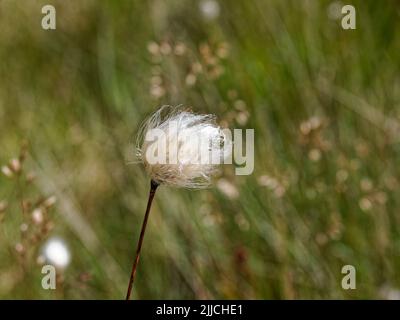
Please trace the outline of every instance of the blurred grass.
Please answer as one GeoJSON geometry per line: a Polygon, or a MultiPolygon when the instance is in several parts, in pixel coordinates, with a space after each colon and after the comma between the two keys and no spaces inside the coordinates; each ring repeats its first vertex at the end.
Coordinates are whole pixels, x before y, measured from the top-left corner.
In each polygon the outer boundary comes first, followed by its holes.
{"type": "Polygon", "coordinates": [[[197,1],[60,1],[2,0],[0,4],[0,160],[2,164],[17,155],[24,141],[28,142],[28,156],[24,166],[37,174],[33,185],[22,188],[22,197],[56,195],[58,201],[51,213],[54,228],[49,235],[63,236],[71,251],[72,261],[64,275],[63,285],[54,292],[42,290],[40,267],[35,261],[42,242],[26,243],[33,255],[21,265],[21,258],[14,248],[21,239],[19,225],[30,218],[21,217],[15,179],[0,176],[0,198],[10,202],[0,225],[0,298],[96,298],[119,299],[124,297],[134,252],[144,212],[149,182],[140,165],[128,164],[134,156],[134,135],[141,121],[159,106],[165,104],[184,104],[199,112],[212,112],[230,128],[255,128],[255,172],[249,176],[234,176],[232,168],[226,166],[215,187],[204,192],[160,188],[150,219],[133,296],[140,298],[241,298],[245,299],[338,298],[385,298],[381,292],[396,292],[400,286],[399,149],[400,62],[399,19],[400,7],[397,1],[350,1],[357,9],[357,30],[344,31],[338,19],[332,19],[332,12],[340,1],[219,1],[220,13],[216,19],[205,19],[197,1]],[[47,31],[41,29],[41,6],[52,3],[57,9],[57,30],[47,31]],[[341,267],[347,264],[355,265],[357,272],[357,290],[341,290],[341,267]]]}

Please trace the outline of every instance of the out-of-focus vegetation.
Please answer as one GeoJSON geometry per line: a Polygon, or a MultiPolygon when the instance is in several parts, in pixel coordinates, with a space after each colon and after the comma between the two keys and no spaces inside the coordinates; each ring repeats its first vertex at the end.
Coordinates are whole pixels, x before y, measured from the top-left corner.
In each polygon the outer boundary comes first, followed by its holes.
{"type": "Polygon", "coordinates": [[[141,166],[129,163],[134,159],[134,135],[141,121],[162,104],[183,104],[198,112],[212,112],[229,128],[255,128],[255,172],[249,176],[234,176],[233,166],[224,166],[212,189],[203,191],[178,190],[165,187],[159,189],[150,217],[134,290],[134,298],[264,298],[388,298],[400,295],[400,199],[399,195],[400,161],[400,6],[398,1],[350,1],[357,9],[357,30],[342,30],[341,25],[341,2],[312,0],[304,1],[261,0],[243,1],[65,1],[1,0],[0,8],[0,159],[3,170],[0,179],[0,298],[124,299],[135,248],[146,204],[149,182],[141,166]],[[41,284],[42,244],[51,236],[62,237],[70,250],[71,264],[59,275],[57,290],[43,290],[41,284]],[[47,32],[41,28],[41,7],[52,3],[57,11],[57,30],[47,32]],[[341,268],[349,263],[357,269],[357,290],[341,289],[341,268]]]}

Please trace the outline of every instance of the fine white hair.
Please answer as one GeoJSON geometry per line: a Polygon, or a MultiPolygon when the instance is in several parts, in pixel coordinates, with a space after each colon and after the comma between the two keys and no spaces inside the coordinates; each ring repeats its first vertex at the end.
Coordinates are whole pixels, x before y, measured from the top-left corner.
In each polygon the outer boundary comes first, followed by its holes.
{"type": "Polygon", "coordinates": [[[218,164],[230,155],[231,147],[231,142],[230,138],[216,123],[216,117],[211,114],[197,114],[179,107],[163,106],[153,114],[143,123],[138,135],[136,149],[137,156],[144,166],[153,181],[159,184],[163,184],[176,187],[191,188],[207,188],[211,183],[211,176],[216,173],[218,164]],[[151,143],[145,138],[154,130],[162,131],[165,140],[165,144],[155,143],[151,143]],[[159,163],[154,163],[148,160],[148,154],[159,154],[163,152],[165,162],[159,163]],[[218,155],[220,161],[202,161],[205,154],[209,156],[212,155],[218,155]],[[199,139],[206,143],[199,143],[199,139]]]}

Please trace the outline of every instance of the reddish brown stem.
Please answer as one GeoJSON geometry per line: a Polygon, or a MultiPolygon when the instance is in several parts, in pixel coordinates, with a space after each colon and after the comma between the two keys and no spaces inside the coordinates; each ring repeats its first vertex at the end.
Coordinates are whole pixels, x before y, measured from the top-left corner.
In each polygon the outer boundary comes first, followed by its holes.
{"type": "Polygon", "coordinates": [[[140,254],[143,241],[146,228],[152,202],[157,188],[159,184],[156,182],[152,180],[151,182],[151,186],[146,210],[144,218],[141,229],[141,231],[136,251],[136,255],[132,268],[129,284],[126,297],[126,301],[130,299],[133,283],[135,278],[136,271],[140,257],[140,254]]]}

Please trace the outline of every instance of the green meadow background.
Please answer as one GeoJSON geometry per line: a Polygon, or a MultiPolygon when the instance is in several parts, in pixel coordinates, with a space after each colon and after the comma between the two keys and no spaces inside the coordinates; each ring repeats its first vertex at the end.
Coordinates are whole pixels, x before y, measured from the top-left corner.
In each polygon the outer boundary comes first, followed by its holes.
{"type": "Polygon", "coordinates": [[[234,166],[224,165],[210,190],[193,191],[159,187],[150,217],[133,293],[133,299],[322,299],[400,298],[400,72],[400,3],[396,1],[271,0],[231,1],[115,1],[75,0],[65,1],[1,0],[0,5],[0,163],[3,168],[0,179],[0,299],[124,299],[147,199],[149,180],[140,164],[135,164],[135,135],[141,122],[160,106],[182,104],[199,113],[214,113],[225,127],[255,129],[255,170],[250,176],[235,176],[234,166]],[[57,274],[57,290],[45,290],[41,288],[42,245],[54,235],[64,240],[71,254],[71,263],[57,274]],[[344,30],[341,26],[341,6],[351,4],[356,7],[357,30],[344,30]],[[41,7],[46,4],[55,5],[57,15],[57,30],[43,30],[41,7]],[[357,289],[342,290],[343,265],[355,266],[357,289]],[[38,208],[46,215],[41,222],[32,214],[38,208]],[[55,206],[45,207],[48,197],[56,197],[55,206]]]}

